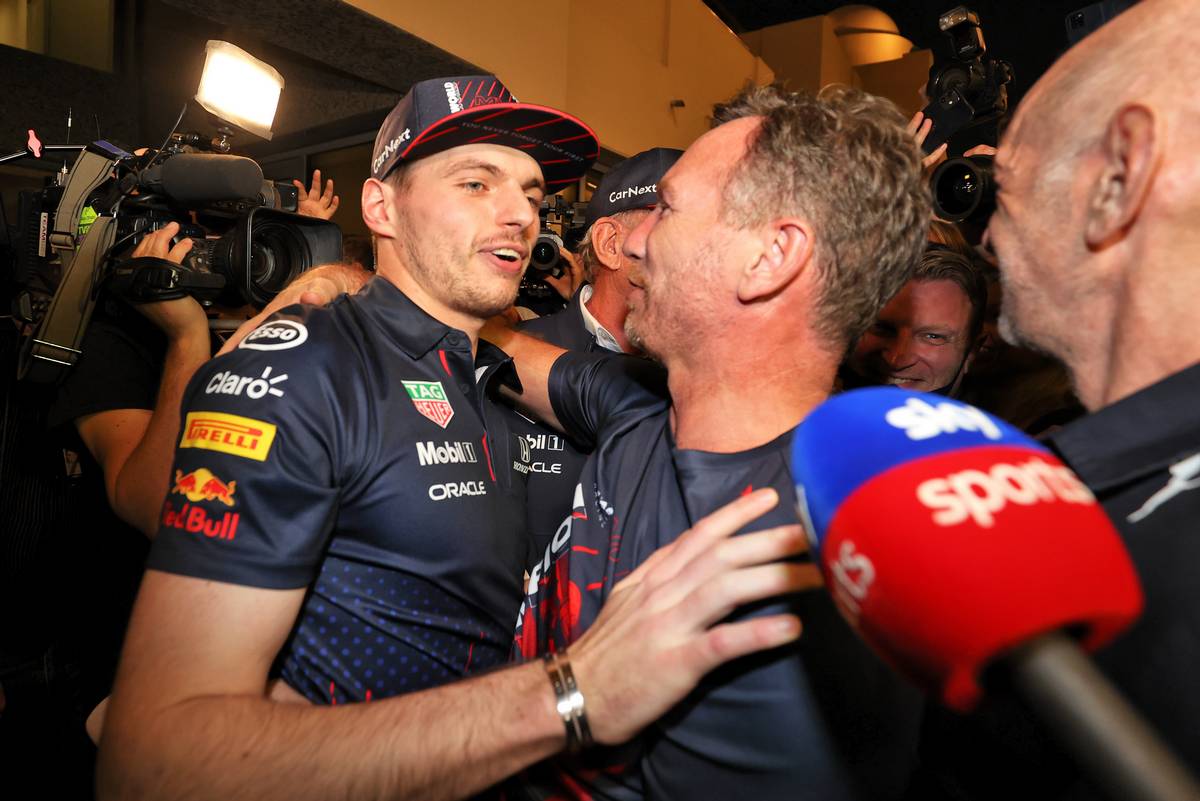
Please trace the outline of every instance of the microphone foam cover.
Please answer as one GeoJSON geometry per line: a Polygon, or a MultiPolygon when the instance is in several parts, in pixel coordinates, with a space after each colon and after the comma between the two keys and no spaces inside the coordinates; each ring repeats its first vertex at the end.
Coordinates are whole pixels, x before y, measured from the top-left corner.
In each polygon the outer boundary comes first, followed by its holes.
{"type": "Polygon", "coordinates": [[[161,164],[161,189],[177,202],[190,205],[204,205],[212,202],[255,198],[259,195],[263,181],[263,174],[258,164],[249,158],[223,154],[197,153],[179,153],[166,158],[161,164]]]}
{"type": "Polygon", "coordinates": [[[793,436],[792,466],[800,510],[830,591],[842,614],[881,655],[954,708],[969,709],[979,700],[978,676],[985,664],[1028,639],[1063,627],[1077,627],[1085,648],[1094,649],[1111,640],[1140,614],[1143,596],[1134,569],[1115,529],[1088,489],[1055,455],[1012,427],[975,408],[949,399],[889,387],[849,392],[827,401],[807,418],[793,436]]]}

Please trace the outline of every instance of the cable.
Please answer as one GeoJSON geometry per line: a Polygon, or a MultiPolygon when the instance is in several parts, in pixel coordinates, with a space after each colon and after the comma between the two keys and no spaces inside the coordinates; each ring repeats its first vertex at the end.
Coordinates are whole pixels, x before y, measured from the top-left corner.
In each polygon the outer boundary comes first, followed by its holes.
{"type": "Polygon", "coordinates": [[[172,128],[160,147],[148,163],[139,172],[139,174],[152,167],[156,160],[161,156],[172,137],[176,132],[187,110],[188,106],[187,102],[185,102],[172,128]]]}

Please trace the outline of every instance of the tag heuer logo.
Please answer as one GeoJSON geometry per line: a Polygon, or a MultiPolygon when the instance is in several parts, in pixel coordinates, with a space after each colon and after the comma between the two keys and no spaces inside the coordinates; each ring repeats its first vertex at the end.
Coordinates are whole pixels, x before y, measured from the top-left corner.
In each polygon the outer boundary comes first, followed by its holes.
{"type": "Polygon", "coordinates": [[[447,398],[441,382],[435,381],[402,381],[404,386],[418,412],[444,429],[455,414],[447,398]]]}

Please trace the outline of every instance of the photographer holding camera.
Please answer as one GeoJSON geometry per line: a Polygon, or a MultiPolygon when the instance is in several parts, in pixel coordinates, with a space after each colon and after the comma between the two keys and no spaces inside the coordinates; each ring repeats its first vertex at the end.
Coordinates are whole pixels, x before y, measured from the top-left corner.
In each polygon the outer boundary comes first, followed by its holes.
{"type": "MultiPolygon", "coordinates": [[[[179,428],[179,409],[183,392],[196,369],[211,358],[214,348],[207,312],[192,294],[147,302],[130,302],[105,290],[85,331],[79,358],[58,387],[49,408],[46,425],[65,450],[77,455],[77,518],[88,521],[88,529],[99,533],[104,546],[98,549],[89,583],[95,583],[94,602],[88,612],[95,624],[84,628],[86,641],[80,648],[89,709],[111,688],[119,648],[147,551],[147,540],[156,534],[162,505],[168,491],[171,460],[179,428]]],[[[170,222],[144,236],[127,258],[132,265],[139,259],[158,259],[179,266],[196,245],[190,237],[179,237],[180,223],[170,222]]],[[[320,175],[315,173],[311,191],[300,190],[299,211],[326,220],[338,207],[331,180],[320,193],[320,175]]],[[[87,721],[89,735],[96,737],[103,717],[103,704],[87,721]]],[[[220,310],[223,315],[245,316],[240,310],[220,310]]]]}
{"type": "MultiPolygon", "coordinates": [[[[638,353],[638,349],[629,341],[624,329],[629,297],[634,288],[629,279],[632,263],[624,251],[625,240],[658,202],[657,184],[682,154],[681,150],[655,147],[616,164],[602,179],[585,209],[585,230],[575,254],[586,282],[575,292],[568,306],[559,312],[523,322],[516,328],[566,350],[638,353]]],[[[540,559],[563,520],[571,514],[574,488],[589,449],[542,425],[512,413],[512,427],[529,441],[534,457],[529,478],[527,505],[533,560],[540,559]]]]}

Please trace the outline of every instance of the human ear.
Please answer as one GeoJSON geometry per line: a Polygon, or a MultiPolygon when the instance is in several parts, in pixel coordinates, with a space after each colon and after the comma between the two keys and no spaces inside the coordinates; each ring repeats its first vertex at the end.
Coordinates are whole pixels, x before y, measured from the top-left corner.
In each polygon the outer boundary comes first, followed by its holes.
{"type": "Polygon", "coordinates": [[[788,286],[810,263],[815,248],[810,223],[797,217],[772,221],[763,230],[762,248],[741,275],[738,286],[738,298],[743,302],[749,302],[773,296],[788,286]]]}
{"type": "Polygon", "coordinates": [[[381,181],[373,178],[369,178],[363,183],[361,200],[362,214],[364,222],[373,233],[385,238],[395,238],[393,200],[395,191],[392,187],[381,181]]]}
{"type": "Polygon", "coordinates": [[[1089,194],[1085,222],[1085,241],[1090,248],[1099,249],[1120,236],[1136,219],[1149,194],[1159,161],[1159,144],[1153,112],[1145,106],[1131,103],[1117,110],[1108,123],[1101,142],[1102,169],[1089,194]]]}

